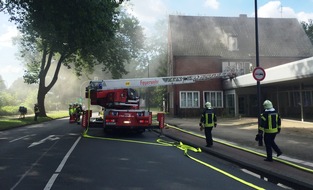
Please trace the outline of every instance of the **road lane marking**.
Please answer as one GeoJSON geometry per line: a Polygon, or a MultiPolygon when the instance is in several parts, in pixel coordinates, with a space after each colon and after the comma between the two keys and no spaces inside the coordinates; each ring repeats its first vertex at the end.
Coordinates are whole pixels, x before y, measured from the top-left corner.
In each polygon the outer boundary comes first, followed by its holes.
{"type": "Polygon", "coordinates": [[[9,140],[10,143],[13,142],[20,140],[29,136],[31,135],[27,135],[25,136],[11,140],[10,142],[9,140]]]}
{"type": "Polygon", "coordinates": [[[54,135],[49,135],[49,136],[39,141],[35,142],[34,142],[29,146],[27,147],[29,148],[43,143],[49,140],[50,141],[52,141],[60,139],[60,138],[54,135]]]}
{"type": "Polygon", "coordinates": [[[57,173],[53,174],[48,182],[45,187],[44,190],[48,190],[51,189],[57,177],[58,177],[59,173],[55,174],[57,173]]]}
{"type": "Polygon", "coordinates": [[[34,167],[38,165],[38,164],[41,160],[54,146],[58,141],[55,141],[53,145],[51,146],[42,154],[41,155],[34,163],[32,163],[30,168],[26,171],[25,172],[20,178],[14,185],[14,186],[10,188],[10,190],[14,190],[23,180],[32,170],[34,167]]]}
{"type": "Polygon", "coordinates": [[[78,137],[78,138],[72,146],[71,148],[67,153],[63,159],[55,172],[60,173],[58,172],[62,172],[61,171],[70,155],[80,140],[81,138],[81,136],[78,137]]]}
{"type": "Polygon", "coordinates": [[[78,138],[67,153],[63,159],[53,175],[51,177],[45,187],[44,190],[50,190],[52,187],[59,174],[63,168],[66,162],[70,155],[73,151],[77,145],[81,138],[81,136],[78,137],[78,138]]]}
{"type": "Polygon", "coordinates": [[[13,142],[26,138],[31,136],[35,136],[35,134],[31,134],[33,135],[27,135],[14,139],[8,142],[11,142],[9,143],[13,142]]]}

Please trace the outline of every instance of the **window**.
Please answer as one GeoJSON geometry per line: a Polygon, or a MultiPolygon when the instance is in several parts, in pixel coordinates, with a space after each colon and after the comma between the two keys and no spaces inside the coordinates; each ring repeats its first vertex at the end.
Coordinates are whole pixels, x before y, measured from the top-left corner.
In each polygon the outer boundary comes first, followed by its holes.
{"type": "Polygon", "coordinates": [[[226,100],[225,100],[226,102],[227,114],[234,116],[235,116],[235,94],[227,94],[226,96],[226,100]]]}
{"type": "Polygon", "coordinates": [[[217,108],[223,108],[223,92],[221,91],[206,91],[208,92],[204,92],[204,105],[207,101],[211,102],[212,107],[217,108]]]}
{"type": "Polygon", "coordinates": [[[228,39],[229,50],[232,51],[238,50],[238,41],[236,36],[229,36],[228,39]]]}
{"type": "Polygon", "coordinates": [[[199,108],[199,92],[197,91],[181,91],[180,94],[180,108],[199,108]]]}
{"type": "Polygon", "coordinates": [[[298,91],[292,91],[290,94],[290,104],[292,107],[296,107],[300,106],[300,92],[298,91]]]}
{"type": "Polygon", "coordinates": [[[308,107],[312,106],[312,92],[310,91],[303,91],[302,93],[302,97],[303,101],[302,99],[303,105],[304,107],[308,107]]]}

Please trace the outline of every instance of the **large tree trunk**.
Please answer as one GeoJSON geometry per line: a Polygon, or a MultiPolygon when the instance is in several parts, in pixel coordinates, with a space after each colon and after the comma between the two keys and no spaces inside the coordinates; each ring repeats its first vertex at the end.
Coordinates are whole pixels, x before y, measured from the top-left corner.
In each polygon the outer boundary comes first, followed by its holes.
{"type": "Polygon", "coordinates": [[[45,97],[46,95],[55,84],[58,78],[58,76],[63,59],[64,61],[64,56],[61,55],[61,56],[58,62],[57,61],[57,66],[52,79],[50,83],[51,84],[45,85],[46,79],[45,81],[48,72],[50,68],[53,55],[53,52],[50,50],[49,54],[46,48],[43,51],[43,55],[41,65],[39,77],[39,85],[37,97],[37,101],[39,109],[39,116],[43,117],[47,117],[45,107],[45,97]],[[48,54],[48,59],[46,59],[46,57],[48,54]]]}
{"type": "Polygon", "coordinates": [[[39,86],[37,97],[37,102],[39,109],[39,113],[40,111],[39,116],[42,117],[47,117],[45,107],[45,99],[46,93],[42,92],[44,91],[42,87],[39,86]]]}

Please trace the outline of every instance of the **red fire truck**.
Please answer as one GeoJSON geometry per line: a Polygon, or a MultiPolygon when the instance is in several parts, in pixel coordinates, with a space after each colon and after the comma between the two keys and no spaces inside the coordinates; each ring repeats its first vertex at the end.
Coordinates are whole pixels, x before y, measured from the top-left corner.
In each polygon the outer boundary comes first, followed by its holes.
{"type": "MultiPolygon", "coordinates": [[[[209,80],[214,78],[233,77],[235,76],[236,72],[224,72],[222,73],[217,73],[193,75],[177,76],[166,77],[144,78],[109,80],[90,81],[89,85],[86,89],[85,97],[90,99],[90,105],[98,105],[103,107],[103,126],[105,131],[117,129],[131,129],[140,133],[146,131],[144,130],[152,127],[152,112],[145,110],[141,110],[139,106],[139,97],[137,93],[133,88],[149,87],[182,84],[194,83],[197,81],[209,80]]],[[[158,114],[158,120],[161,128],[164,121],[164,114],[158,114]]]]}

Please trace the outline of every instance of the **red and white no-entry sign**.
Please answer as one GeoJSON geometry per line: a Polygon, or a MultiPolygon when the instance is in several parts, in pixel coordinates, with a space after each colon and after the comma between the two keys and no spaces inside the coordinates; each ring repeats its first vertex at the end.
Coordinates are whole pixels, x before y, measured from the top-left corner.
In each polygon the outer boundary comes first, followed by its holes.
{"type": "Polygon", "coordinates": [[[266,74],[264,69],[260,67],[256,67],[253,71],[253,76],[255,80],[260,81],[261,81],[265,78],[266,74]]]}

